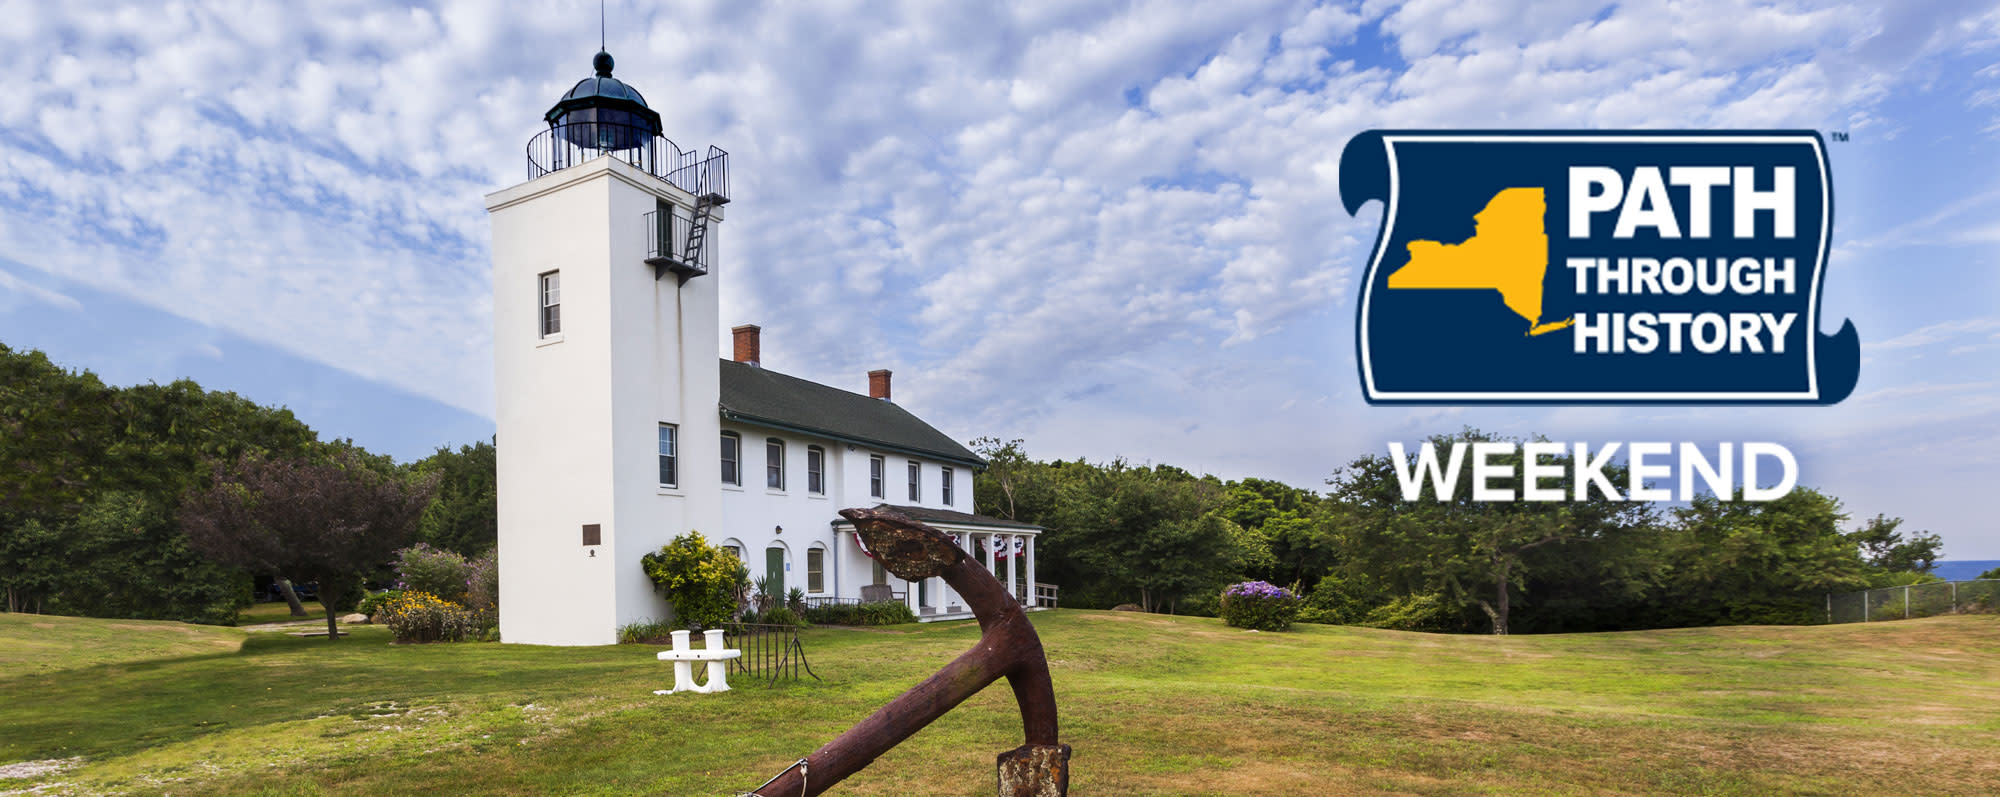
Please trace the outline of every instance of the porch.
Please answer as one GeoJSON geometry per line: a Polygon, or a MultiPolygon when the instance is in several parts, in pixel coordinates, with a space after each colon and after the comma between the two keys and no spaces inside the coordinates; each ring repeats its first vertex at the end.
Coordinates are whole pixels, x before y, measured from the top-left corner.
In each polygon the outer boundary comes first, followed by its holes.
{"type": "MultiPolygon", "coordinates": [[[[1033,525],[972,514],[927,508],[883,505],[876,508],[896,510],[945,533],[976,562],[985,566],[1007,591],[1029,611],[1055,608],[1057,586],[1035,582],[1035,541],[1042,529],[1033,525]]],[[[963,599],[940,576],[911,582],[889,573],[879,564],[874,564],[867,580],[862,582],[860,602],[894,599],[905,603],[920,622],[969,619],[974,615],[963,599]]],[[[841,545],[852,546],[872,563],[873,559],[848,521],[842,520],[833,523],[841,545]]]]}

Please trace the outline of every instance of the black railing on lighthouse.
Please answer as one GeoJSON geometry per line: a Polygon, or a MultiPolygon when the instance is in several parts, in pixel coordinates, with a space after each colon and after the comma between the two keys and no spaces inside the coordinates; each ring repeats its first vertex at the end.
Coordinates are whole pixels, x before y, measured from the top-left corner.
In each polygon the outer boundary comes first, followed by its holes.
{"type": "Polygon", "coordinates": [[[609,122],[579,121],[558,123],[535,135],[527,145],[528,177],[532,179],[602,156],[614,157],[712,204],[723,204],[729,200],[728,152],[710,145],[705,152],[681,150],[674,142],[643,127],[609,122]]]}

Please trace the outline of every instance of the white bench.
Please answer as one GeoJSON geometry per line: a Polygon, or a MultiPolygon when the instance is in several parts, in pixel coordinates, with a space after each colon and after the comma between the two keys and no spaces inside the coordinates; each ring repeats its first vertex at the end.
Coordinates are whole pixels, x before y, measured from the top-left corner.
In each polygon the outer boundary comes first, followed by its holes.
{"type": "Polygon", "coordinates": [[[741,650],[724,649],[723,630],[704,631],[704,649],[698,650],[690,649],[688,630],[672,631],[672,649],[657,653],[658,660],[674,662],[675,684],[671,690],[655,690],[654,695],[666,695],[683,692],[706,693],[730,691],[726,678],[727,661],[741,657],[741,650]],[[707,662],[707,680],[699,686],[694,682],[692,669],[695,662],[707,662]]]}

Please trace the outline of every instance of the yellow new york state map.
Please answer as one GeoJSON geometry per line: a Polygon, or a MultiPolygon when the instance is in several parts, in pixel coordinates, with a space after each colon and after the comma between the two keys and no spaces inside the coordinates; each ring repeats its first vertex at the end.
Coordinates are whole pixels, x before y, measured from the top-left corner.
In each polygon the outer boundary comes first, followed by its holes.
{"type": "Polygon", "coordinates": [[[1407,246],[1410,262],[1388,276],[1389,289],[1490,289],[1498,292],[1504,305],[1528,322],[1528,335],[1540,335],[1572,326],[1574,318],[1542,324],[1543,281],[1548,265],[1548,239],[1542,222],[1546,209],[1543,188],[1503,188],[1475,217],[1475,235],[1456,245],[1427,240],[1412,240],[1407,246]]]}

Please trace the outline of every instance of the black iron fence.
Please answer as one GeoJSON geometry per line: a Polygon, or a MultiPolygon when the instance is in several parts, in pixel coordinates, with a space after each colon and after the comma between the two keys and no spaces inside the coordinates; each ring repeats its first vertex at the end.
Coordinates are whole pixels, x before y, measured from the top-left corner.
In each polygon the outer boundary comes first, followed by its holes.
{"type": "Polygon", "coordinates": [[[533,137],[526,146],[529,180],[602,156],[615,158],[674,185],[700,198],[710,198],[726,202],[729,198],[728,152],[710,145],[705,152],[683,151],[671,140],[638,126],[606,122],[569,122],[554,125],[533,137]]]}
{"type": "Polygon", "coordinates": [[[731,671],[766,679],[767,685],[775,685],[780,679],[799,680],[801,672],[817,681],[821,680],[811,668],[799,639],[799,628],[791,625],[728,623],[723,626],[726,648],[740,650],[742,655],[732,661],[731,671]]]}

